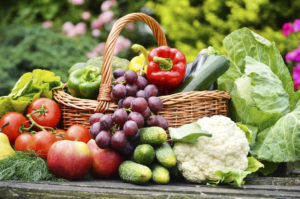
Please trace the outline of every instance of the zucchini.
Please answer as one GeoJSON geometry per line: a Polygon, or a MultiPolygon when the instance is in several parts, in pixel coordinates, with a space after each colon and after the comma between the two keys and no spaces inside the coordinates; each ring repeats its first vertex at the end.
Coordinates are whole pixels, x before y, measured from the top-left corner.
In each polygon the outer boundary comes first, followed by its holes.
{"type": "Polygon", "coordinates": [[[185,76],[184,81],[193,73],[198,70],[199,70],[206,60],[208,56],[209,51],[208,49],[204,49],[202,50],[201,50],[193,62],[187,64],[185,76]]]}
{"type": "Polygon", "coordinates": [[[211,54],[213,55],[209,55],[205,63],[198,69],[187,78],[173,93],[182,92],[195,91],[206,90],[223,74],[228,70],[230,63],[230,61],[224,56],[217,55],[211,54]]]}

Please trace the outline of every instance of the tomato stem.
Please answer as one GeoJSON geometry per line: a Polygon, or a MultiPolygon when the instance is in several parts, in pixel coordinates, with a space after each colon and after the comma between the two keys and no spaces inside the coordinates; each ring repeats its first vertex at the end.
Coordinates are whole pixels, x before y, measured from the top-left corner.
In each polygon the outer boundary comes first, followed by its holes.
{"type": "Polygon", "coordinates": [[[0,134],[2,132],[5,127],[9,125],[9,122],[7,122],[3,125],[2,126],[0,130],[0,134]]]}

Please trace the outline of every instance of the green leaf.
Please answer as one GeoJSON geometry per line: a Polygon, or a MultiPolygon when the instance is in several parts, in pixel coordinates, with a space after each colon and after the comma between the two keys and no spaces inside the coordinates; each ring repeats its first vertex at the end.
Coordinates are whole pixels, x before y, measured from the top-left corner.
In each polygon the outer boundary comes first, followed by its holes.
{"type": "Polygon", "coordinates": [[[247,126],[241,123],[236,123],[237,126],[244,132],[247,139],[250,144],[252,141],[252,134],[253,134],[251,129],[247,127],[247,126]]]}
{"type": "Polygon", "coordinates": [[[259,169],[258,172],[264,174],[262,175],[267,176],[275,172],[277,169],[279,165],[279,163],[275,163],[266,161],[262,161],[262,162],[264,165],[264,167],[259,169]]]}
{"type": "Polygon", "coordinates": [[[247,167],[246,171],[253,172],[251,173],[258,171],[259,169],[264,167],[264,164],[263,164],[256,159],[257,158],[252,157],[248,157],[248,169],[247,167]]]}
{"type": "Polygon", "coordinates": [[[256,143],[255,147],[251,150],[251,154],[259,159],[277,163],[282,162],[292,162],[300,160],[300,101],[294,110],[281,118],[276,122],[274,126],[266,129],[258,134],[256,143]]]}
{"type": "Polygon", "coordinates": [[[215,172],[215,176],[216,175],[220,178],[217,180],[212,180],[208,182],[208,184],[213,185],[223,184],[227,184],[235,186],[240,186],[245,183],[244,179],[247,175],[251,173],[250,171],[233,170],[225,171],[224,171],[219,170],[215,172]]]}
{"type": "Polygon", "coordinates": [[[178,128],[169,128],[169,131],[171,139],[175,142],[184,142],[193,143],[197,142],[198,137],[203,136],[211,137],[212,135],[208,132],[204,130],[201,129],[200,125],[196,122],[188,124],[182,126],[178,128]]]}

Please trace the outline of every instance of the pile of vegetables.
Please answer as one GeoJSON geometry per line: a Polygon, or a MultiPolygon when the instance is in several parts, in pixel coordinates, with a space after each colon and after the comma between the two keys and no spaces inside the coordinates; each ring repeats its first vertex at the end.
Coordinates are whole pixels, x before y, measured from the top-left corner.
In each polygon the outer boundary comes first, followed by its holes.
{"type": "MultiPolygon", "coordinates": [[[[242,185],[248,175],[261,172],[265,175],[271,174],[278,163],[300,161],[300,130],[298,119],[300,115],[299,93],[294,92],[292,79],[279,53],[274,44],[246,28],[231,33],[224,40],[226,55],[220,55],[211,47],[201,51],[192,63],[186,63],[185,55],[178,50],[164,45],[149,51],[137,44],[132,46],[133,51],[142,53],[130,61],[116,57],[113,58],[113,86],[110,98],[119,106],[112,115],[100,113],[91,114],[89,128],[75,124],[65,130],[60,129],[60,109],[56,102],[52,100],[52,91],[62,87],[61,79],[52,72],[44,70],[35,70],[22,76],[9,95],[0,98],[0,123],[2,127],[0,135],[0,179],[4,180],[24,180],[33,181],[42,180],[83,179],[90,174],[95,178],[110,178],[118,175],[124,181],[137,184],[147,183],[151,180],[158,184],[166,184],[181,175],[187,182],[204,183],[212,185],[227,184],[238,186],[242,185]],[[217,81],[217,88],[231,94],[230,118],[218,115],[200,118],[192,123],[176,128],[168,127],[168,121],[158,114],[164,105],[158,96],[171,93],[214,89],[217,81]],[[167,141],[168,131],[171,139],[167,141]]],[[[68,71],[67,92],[76,97],[87,99],[96,99],[101,82],[102,56],[72,65],[68,71]]]]}

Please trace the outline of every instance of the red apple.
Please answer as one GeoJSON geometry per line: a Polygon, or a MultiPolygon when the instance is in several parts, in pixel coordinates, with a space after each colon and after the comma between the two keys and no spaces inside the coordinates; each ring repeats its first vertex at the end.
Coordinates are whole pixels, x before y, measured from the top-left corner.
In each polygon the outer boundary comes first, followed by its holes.
{"type": "Polygon", "coordinates": [[[96,143],[95,140],[91,139],[87,144],[91,152],[92,156],[92,169],[94,174],[100,177],[111,177],[117,174],[118,172],[119,165],[122,163],[123,159],[117,152],[110,148],[104,149],[99,148],[96,143]]]}
{"type": "Polygon", "coordinates": [[[49,169],[58,177],[65,178],[70,180],[83,178],[87,174],[91,168],[92,164],[92,157],[89,148],[86,143],[78,141],[62,140],[63,141],[58,141],[53,144],[50,148],[47,157],[47,161],[49,169]]]}

